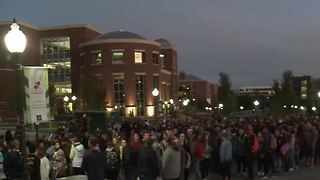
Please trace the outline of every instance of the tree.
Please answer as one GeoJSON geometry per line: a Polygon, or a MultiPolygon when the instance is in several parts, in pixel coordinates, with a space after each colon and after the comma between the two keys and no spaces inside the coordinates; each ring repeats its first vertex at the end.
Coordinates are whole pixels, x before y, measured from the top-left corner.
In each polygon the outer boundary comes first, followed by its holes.
{"type": "MultiPolygon", "coordinates": [[[[287,114],[295,112],[293,108],[290,107],[293,105],[298,105],[299,103],[299,99],[295,91],[293,81],[293,76],[294,78],[292,71],[288,70],[283,73],[282,78],[281,88],[276,91],[276,92],[272,99],[272,111],[274,114],[281,115],[287,115],[287,114]]],[[[277,87],[278,85],[277,81],[274,81],[274,87],[277,87]]]]}
{"type": "Polygon", "coordinates": [[[105,109],[105,100],[104,102],[105,96],[105,91],[103,87],[102,88],[102,83],[100,79],[97,77],[89,73],[85,75],[81,81],[80,90],[80,96],[83,103],[83,110],[91,110],[100,111],[105,109]]]}
{"type": "Polygon", "coordinates": [[[228,115],[234,111],[236,110],[236,97],[234,93],[231,89],[231,83],[229,75],[225,73],[219,73],[219,77],[220,77],[219,81],[220,87],[219,85],[218,96],[218,103],[222,103],[223,105],[223,111],[222,111],[224,115],[228,115]]]}

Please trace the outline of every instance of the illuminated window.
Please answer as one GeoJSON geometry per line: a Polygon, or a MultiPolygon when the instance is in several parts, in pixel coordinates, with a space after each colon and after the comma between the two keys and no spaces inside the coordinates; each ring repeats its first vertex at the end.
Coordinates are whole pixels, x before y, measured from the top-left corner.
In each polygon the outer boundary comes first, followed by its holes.
{"type": "Polygon", "coordinates": [[[91,53],[93,54],[93,60],[92,65],[101,65],[102,63],[102,53],[100,52],[95,52],[91,53]]]}
{"type": "Polygon", "coordinates": [[[112,54],[112,61],[114,62],[118,62],[123,61],[123,55],[124,55],[123,51],[113,51],[112,54]]]}
{"type": "Polygon", "coordinates": [[[139,64],[140,63],[145,63],[144,57],[144,53],[142,52],[134,52],[135,63],[139,64]]]}

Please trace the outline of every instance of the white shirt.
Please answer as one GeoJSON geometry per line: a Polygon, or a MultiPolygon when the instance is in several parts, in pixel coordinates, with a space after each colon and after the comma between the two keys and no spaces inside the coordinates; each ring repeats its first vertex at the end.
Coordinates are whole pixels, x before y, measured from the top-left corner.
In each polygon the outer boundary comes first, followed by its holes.
{"type": "Polygon", "coordinates": [[[40,169],[41,180],[49,180],[50,164],[50,163],[47,157],[43,156],[45,157],[41,158],[40,169]]]}

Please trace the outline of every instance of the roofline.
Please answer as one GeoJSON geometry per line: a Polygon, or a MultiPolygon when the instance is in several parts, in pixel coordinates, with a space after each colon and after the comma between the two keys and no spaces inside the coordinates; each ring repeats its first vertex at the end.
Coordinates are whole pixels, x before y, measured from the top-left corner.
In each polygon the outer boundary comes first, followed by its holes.
{"type": "MultiPolygon", "coordinates": [[[[17,20],[18,25],[20,25],[31,28],[37,30],[39,30],[39,27],[35,26],[20,20],[17,20]]],[[[0,25],[11,25],[13,22],[14,21],[0,21],[0,25]]]]}
{"type": "Polygon", "coordinates": [[[172,47],[165,47],[161,46],[161,49],[166,50],[168,49],[173,50],[177,52],[176,48],[172,47]]]}
{"type": "Polygon", "coordinates": [[[218,85],[207,80],[202,80],[204,79],[198,80],[191,80],[185,79],[187,80],[178,80],[179,83],[190,82],[190,83],[195,82],[206,82],[213,85],[218,86],[218,85]]]}
{"type": "Polygon", "coordinates": [[[64,25],[56,26],[52,26],[42,27],[38,29],[42,31],[47,30],[56,30],[63,29],[78,28],[87,28],[97,32],[101,34],[103,34],[103,31],[99,30],[98,29],[86,24],[73,24],[69,25],[64,25]]]}
{"type": "Polygon", "coordinates": [[[102,44],[109,43],[138,43],[149,44],[153,45],[158,46],[161,48],[160,43],[155,42],[155,41],[140,39],[104,39],[100,40],[94,40],[80,44],[79,46],[80,48],[85,46],[92,45],[102,44]]]}

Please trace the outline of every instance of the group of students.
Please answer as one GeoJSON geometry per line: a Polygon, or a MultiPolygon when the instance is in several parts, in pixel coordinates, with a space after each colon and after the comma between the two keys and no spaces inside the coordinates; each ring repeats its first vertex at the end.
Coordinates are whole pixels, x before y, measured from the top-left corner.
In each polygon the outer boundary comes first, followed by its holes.
{"type": "MultiPolygon", "coordinates": [[[[123,122],[120,128],[107,128],[107,132],[92,134],[86,132],[82,134],[74,134],[66,137],[62,134],[56,134],[50,141],[45,136],[35,144],[28,142],[27,171],[32,180],[44,180],[73,175],[86,175],[89,180],[109,179],[114,180],[156,180],[159,176],[164,180],[186,180],[191,177],[197,180],[212,179],[212,174],[219,174],[223,180],[229,180],[231,176],[232,165],[236,166],[237,173],[242,174],[248,179],[254,179],[257,175],[266,178],[281,172],[295,171],[303,159],[310,168],[315,165],[320,154],[319,132],[320,124],[316,118],[306,119],[299,117],[288,117],[284,119],[272,118],[256,118],[229,120],[220,118],[194,119],[167,119],[156,122],[139,120],[123,122]]],[[[9,133],[4,137],[0,138],[0,179],[4,175],[9,179],[22,179],[24,170],[21,153],[19,149],[19,133],[15,138],[9,133]]]]}

